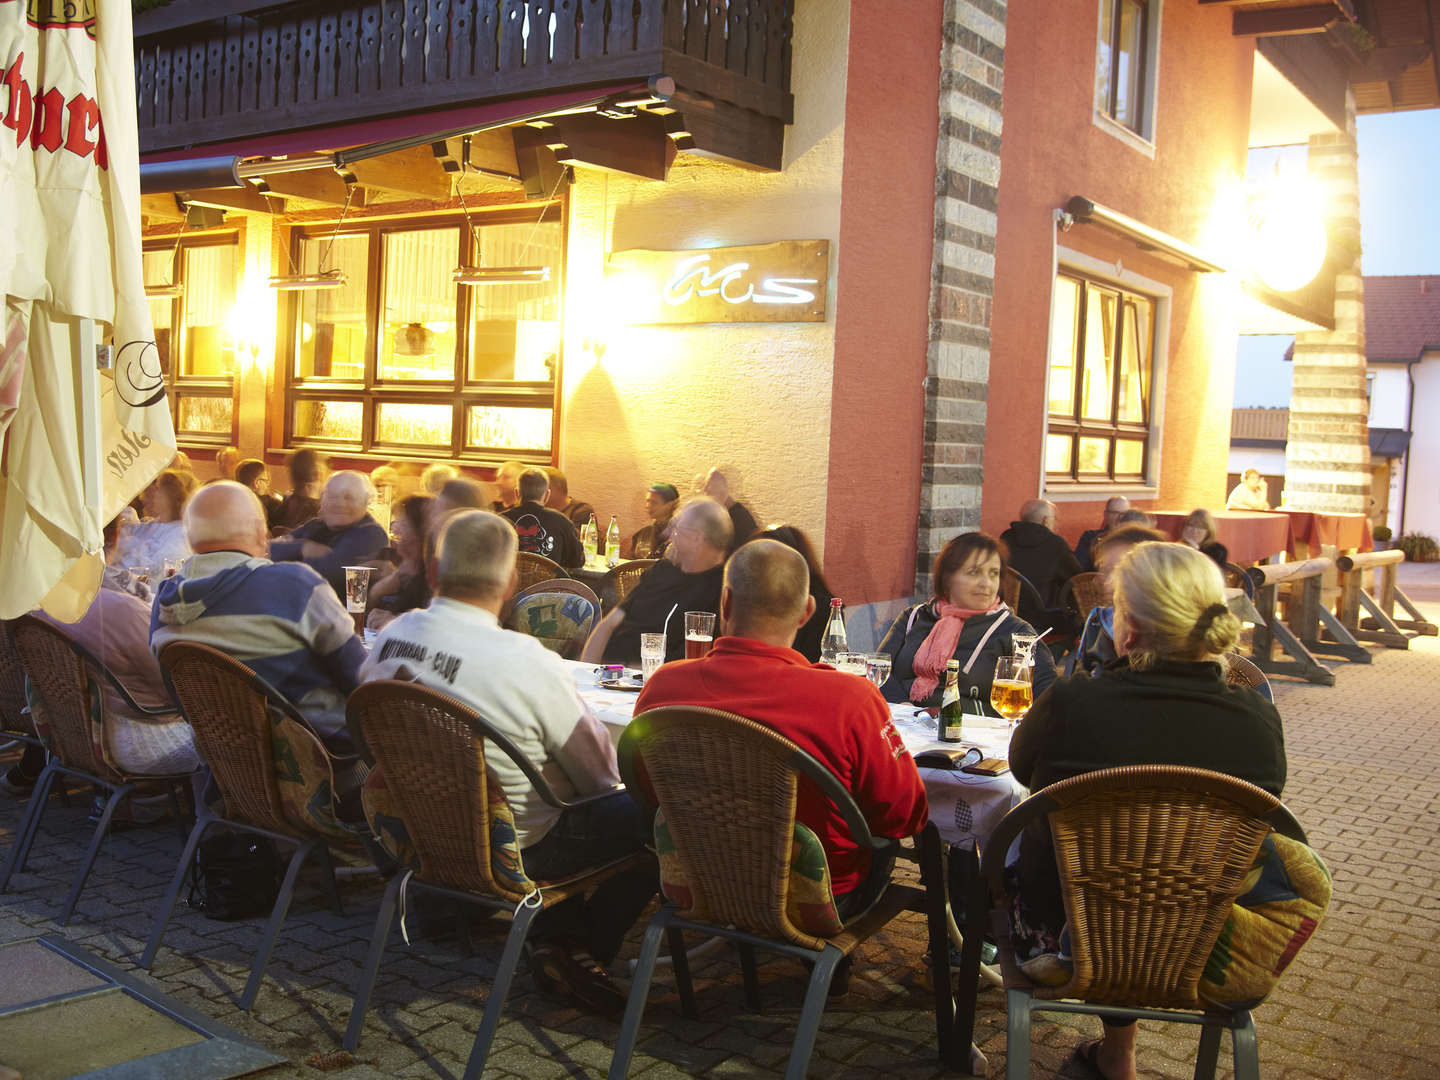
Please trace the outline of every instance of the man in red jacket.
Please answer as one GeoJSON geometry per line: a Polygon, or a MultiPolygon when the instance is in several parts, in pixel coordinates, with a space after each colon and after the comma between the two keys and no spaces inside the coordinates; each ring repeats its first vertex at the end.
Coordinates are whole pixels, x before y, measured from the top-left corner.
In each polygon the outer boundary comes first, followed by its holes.
{"type": "MultiPolygon", "coordinates": [[[[713,706],[770,726],[828,767],[851,793],[875,836],[899,838],[918,833],[927,820],[928,806],[921,778],[891,721],[889,707],[874,686],[863,677],[812,664],[790,647],[797,631],[813,614],[815,603],[809,592],[807,564],[795,550],[772,540],[759,540],[743,545],[726,563],[721,601],[722,635],[705,658],[667,663],[648,680],[636,703],[636,714],[663,705],[713,706]]],[[[797,796],[797,818],[816,833],[825,848],[839,914],[845,920],[863,912],[879,895],[890,875],[879,874],[863,889],[870,866],[870,853],[855,846],[840,814],[803,776],[797,796]]]]}

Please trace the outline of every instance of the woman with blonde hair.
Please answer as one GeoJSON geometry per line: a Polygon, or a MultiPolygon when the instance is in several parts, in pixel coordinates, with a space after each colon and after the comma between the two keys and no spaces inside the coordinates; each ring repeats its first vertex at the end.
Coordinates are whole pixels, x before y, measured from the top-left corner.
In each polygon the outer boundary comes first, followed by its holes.
{"type": "MultiPolygon", "coordinates": [[[[1117,657],[1093,678],[1079,675],[1058,681],[1038,698],[1013,735],[1008,758],[1016,778],[1033,792],[1075,775],[1123,765],[1164,764],[1199,767],[1232,775],[1280,796],[1287,776],[1282,722],[1274,706],[1251,688],[1226,684],[1223,657],[1237,642],[1241,625],[1225,604],[1222,575],[1213,561],[1184,544],[1146,543],[1133,547],[1114,570],[1114,636],[1117,657]]],[[[1022,835],[1019,861],[1009,871],[1017,901],[1011,936],[1018,959],[1032,980],[1059,985],[1069,978],[1062,941],[1066,916],[1047,822],[1042,821],[1022,835]]],[[[1111,1080],[1135,1076],[1135,1025],[1106,1023],[1103,1039],[1083,1044],[1077,1052],[1090,1067],[1111,1080]]]]}
{"type": "Polygon", "coordinates": [[[1216,522],[1210,511],[1202,508],[1191,511],[1181,529],[1180,541],[1187,546],[1199,551],[1206,555],[1222,567],[1228,562],[1228,549],[1217,541],[1216,522]]]}
{"type": "Polygon", "coordinates": [[[185,505],[199,485],[193,472],[167,468],[161,472],[143,492],[141,498],[145,520],[125,526],[120,534],[113,560],[115,565],[144,571],[156,583],[166,572],[166,563],[172,564],[176,567],[192,554],[184,532],[182,516],[185,505]]]}

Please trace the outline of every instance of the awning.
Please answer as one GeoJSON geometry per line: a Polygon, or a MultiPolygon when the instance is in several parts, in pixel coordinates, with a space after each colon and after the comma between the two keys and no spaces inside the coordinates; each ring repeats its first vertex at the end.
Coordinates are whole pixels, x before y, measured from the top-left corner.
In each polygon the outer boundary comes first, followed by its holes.
{"type": "Polygon", "coordinates": [[[1397,458],[1403,456],[1408,448],[1412,432],[1402,429],[1380,428],[1371,427],[1369,431],[1369,444],[1372,458],[1397,458]]]}

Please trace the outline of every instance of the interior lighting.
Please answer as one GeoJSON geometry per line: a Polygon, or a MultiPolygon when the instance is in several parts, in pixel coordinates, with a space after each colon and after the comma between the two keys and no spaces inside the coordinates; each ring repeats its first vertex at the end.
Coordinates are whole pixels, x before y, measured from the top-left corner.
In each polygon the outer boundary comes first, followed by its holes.
{"type": "Polygon", "coordinates": [[[452,278],[455,283],[465,285],[532,285],[550,281],[550,266],[503,266],[489,267],[459,266],[453,272],[452,278]]]}
{"type": "Polygon", "coordinates": [[[281,275],[271,276],[268,280],[268,287],[277,291],[293,291],[331,289],[345,287],[347,280],[343,270],[336,269],[319,273],[281,275]]]}

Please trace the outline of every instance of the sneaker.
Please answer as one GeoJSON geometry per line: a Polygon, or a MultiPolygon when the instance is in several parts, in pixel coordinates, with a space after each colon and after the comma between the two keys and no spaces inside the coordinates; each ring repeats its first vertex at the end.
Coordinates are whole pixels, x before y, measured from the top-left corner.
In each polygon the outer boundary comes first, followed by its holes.
{"type": "Polygon", "coordinates": [[[531,954],[530,965],[532,977],[538,988],[548,996],[564,998],[583,1011],[602,1016],[617,1017],[624,1011],[626,996],[610,978],[603,967],[585,950],[569,950],[558,943],[537,944],[531,954]]]}
{"type": "Polygon", "coordinates": [[[33,777],[24,773],[19,765],[15,765],[0,778],[0,793],[13,798],[22,799],[30,797],[39,777],[33,777]]]}

